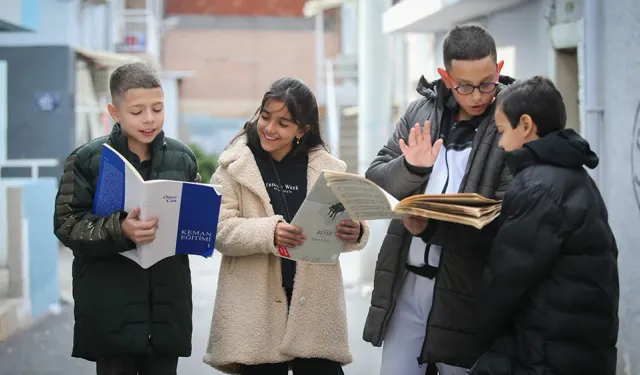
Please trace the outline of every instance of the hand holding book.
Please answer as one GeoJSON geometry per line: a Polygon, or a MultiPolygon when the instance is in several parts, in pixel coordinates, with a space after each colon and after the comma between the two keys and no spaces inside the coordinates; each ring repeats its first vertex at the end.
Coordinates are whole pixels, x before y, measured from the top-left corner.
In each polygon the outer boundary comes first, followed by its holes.
{"type": "Polygon", "coordinates": [[[198,255],[209,258],[213,252],[222,196],[216,191],[219,187],[191,182],[168,180],[145,180],[130,162],[109,145],[103,144],[101,162],[92,211],[96,216],[106,217],[117,211],[125,211],[130,212],[121,224],[122,234],[126,239],[135,243],[135,249],[119,253],[136,262],[143,268],[148,268],[165,258],[176,255],[198,255]],[[157,230],[159,221],[163,230],[157,230]]]}
{"type": "Polygon", "coordinates": [[[348,220],[344,220],[339,223],[336,227],[336,235],[345,242],[349,242],[356,243],[360,235],[361,226],[360,222],[348,220]]]}
{"type": "Polygon", "coordinates": [[[419,236],[423,232],[426,230],[428,223],[428,219],[418,216],[410,215],[412,216],[402,216],[402,220],[405,227],[411,234],[415,236],[419,236]]]}
{"type": "Polygon", "coordinates": [[[274,239],[275,245],[290,248],[303,244],[306,236],[299,227],[289,224],[285,222],[279,222],[276,226],[275,230],[274,239]]]}
{"type": "Polygon", "coordinates": [[[139,219],[140,207],[135,207],[127,216],[121,225],[121,230],[125,238],[133,242],[138,246],[148,244],[153,242],[158,225],[158,218],[154,218],[144,221],[139,219]]]}
{"type": "Polygon", "coordinates": [[[374,183],[362,176],[346,173],[325,171],[324,176],[328,186],[353,220],[401,219],[406,216],[414,216],[468,225],[480,229],[499,216],[501,205],[500,201],[487,198],[474,193],[446,194],[419,194],[411,196],[399,201],[374,183]]]}

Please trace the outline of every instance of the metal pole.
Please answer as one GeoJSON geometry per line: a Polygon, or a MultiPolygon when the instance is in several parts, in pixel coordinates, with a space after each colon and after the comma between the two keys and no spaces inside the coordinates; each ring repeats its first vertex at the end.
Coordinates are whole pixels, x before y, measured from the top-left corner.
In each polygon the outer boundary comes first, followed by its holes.
{"type": "Polygon", "coordinates": [[[7,160],[8,134],[8,62],[0,59],[0,165],[7,160]]]}
{"type": "MultiPolygon", "coordinates": [[[[364,174],[377,153],[388,137],[391,126],[391,111],[392,101],[389,57],[390,53],[388,38],[382,31],[382,16],[384,12],[390,5],[390,0],[358,0],[358,9],[358,112],[358,173],[364,174]]],[[[389,223],[388,220],[369,221],[371,232],[367,247],[359,253],[360,258],[359,281],[366,284],[373,281],[377,256],[389,223]]]]}
{"type": "Polygon", "coordinates": [[[382,32],[382,16],[391,1],[387,0],[359,0],[358,39],[358,99],[359,103],[358,124],[358,171],[363,175],[388,136],[388,130],[391,126],[391,98],[389,62],[389,52],[388,36],[382,32]]]}
{"type": "Polygon", "coordinates": [[[325,32],[324,27],[324,9],[319,9],[315,16],[315,36],[316,58],[316,96],[321,102],[325,102],[324,87],[323,81],[325,66],[325,40],[324,36],[325,32]]]}
{"type": "Polygon", "coordinates": [[[327,128],[324,134],[328,134],[329,147],[332,153],[336,158],[340,158],[340,128],[339,103],[337,99],[334,75],[334,66],[332,60],[326,60],[326,89],[325,114],[326,121],[325,123],[327,128]]]}
{"type": "Polygon", "coordinates": [[[8,239],[7,232],[8,228],[7,217],[7,191],[2,179],[2,167],[7,159],[8,135],[8,62],[0,59],[0,268],[6,267],[8,258],[8,239]]]}
{"type": "MultiPolygon", "coordinates": [[[[599,12],[599,0],[587,0],[585,6],[585,15],[584,20],[585,24],[584,53],[583,63],[585,64],[585,121],[584,134],[595,153],[602,157],[600,153],[601,148],[600,146],[601,120],[603,113],[600,100],[600,76],[599,78],[600,58],[598,48],[600,31],[599,12]]],[[[599,186],[602,166],[593,170],[589,170],[592,177],[599,186]]]]}

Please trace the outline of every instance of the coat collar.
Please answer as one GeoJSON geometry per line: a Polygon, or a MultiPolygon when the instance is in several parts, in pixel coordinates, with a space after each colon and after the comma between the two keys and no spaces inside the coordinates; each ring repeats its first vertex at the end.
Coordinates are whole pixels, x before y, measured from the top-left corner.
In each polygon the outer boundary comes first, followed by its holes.
{"type": "MultiPolygon", "coordinates": [[[[161,131],[150,144],[151,148],[151,171],[149,175],[149,179],[157,179],[164,160],[164,149],[167,144],[163,130],[161,131]]],[[[110,134],[111,145],[130,162],[139,161],[139,157],[129,149],[127,136],[122,133],[119,123],[115,123],[110,134]]]]}
{"type": "MultiPolygon", "coordinates": [[[[238,183],[257,195],[263,203],[268,216],[274,214],[269,197],[253,154],[247,144],[246,136],[240,136],[227,147],[221,154],[218,161],[220,167],[226,168],[230,176],[238,183]]],[[[347,165],[342,161],[332,156],[325,150],[321,148],[317,148],[309,151],[309,163],[307,169],[307,195],[311,190],[313,185],[322,171],[326,170],[339,171],[344,171],[347,165]]]]}
{"type": "MultiPolygon", "coordinates": [[[[110,137],[113,144],[117,151],[121,153],[125,152],[129,152],[128,141],[128,137],[122,133],[121,128],[119,123],[115,123],[110,134],[110,137]]],[[[157,150],[162,148],[166,145],[166,141],[165,136],[163,131],[161,131],[150,144],[153,150],[157,150]]]]}

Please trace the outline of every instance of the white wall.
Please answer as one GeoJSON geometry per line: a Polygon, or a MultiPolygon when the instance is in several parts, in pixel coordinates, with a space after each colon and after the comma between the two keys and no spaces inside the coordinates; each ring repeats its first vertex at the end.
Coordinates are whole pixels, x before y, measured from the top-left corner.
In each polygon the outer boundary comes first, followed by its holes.
{"type": "Polygon", "coordinates": [[[419,95],[416,91],[416,87],[420,76],[424,76],[429,81],[439,78],[437,73],[436,56],[442,54],[442,49],[437,50],[435,44],[435,38],[433,34],[427,34],[409,33],[407,36],[407,64],[408,73],[407,77],[409,81],[408,86],[409,101],[417,99],[419,95]]]}
{"type": "Polygon", "coordinates": [[[112,40],[111,29],[113,21],[109,18],[110,10],[107,5],[96,5],[92,6],[85,6],[80,17],[81,21],[79,28],[79,34],[77,40],[77,45],[88,49],[110,51],[114,50],[114,44],[112,40]]]}
{"type": "Polygon", "coordinates": [[[166,136],[176,139],[180,138],[179,137],[178,129],[179,125],[179,106],[178,83],[175,77],[162,77],[162,84],[164,93],[165,115],[164,131],[166,136]]]}
{"type": "MultiPolygon", "coordinates": [[[[517,78],[522,78],[540,74],[549,75],[548,62],[548,23],[546,18],[549,8],[549,0],[530,0],[519,5],[471,22],[486,28],[495,39],[499,60],[505,60],[504,68],[502,73],[517,78]]],[[[443,66],[442,55],[442,49],[445,33],[436,33],[434,61],[436,66],[443,66]]]]}
{"type": "Polygon", "coordinates": [[[22,0],[2,0],[2,10],[0,18],[5,21],[14,25],[22,25],[22,0]]]}
{"type": "Polygon", "coordinates": [[[534,0],[525,2],[521,5],[492,15],[486,19],[484,26],[495,39],[498,50],[498,60],[505,60],[504,73],[510,73],[516,78],[524,78],[536,75],[548,75],[548,49],[549,43],[548,30],[549,24],[545,18],[549,10],[548,0],[534,0]],[[506,53],[515,50],[515,61],[509,61],[511,56],[510,52],[504,56],[499,53],[502,47],[506,53]]]}
{"type": "MultiPolygon", "coordinates": [[[[40,0],[39,19],[39,26],[36,32],[22,32],[0,33],[0,46],[56,46],[65,45],[74,46],[97,50],[113,50],[113,45],[111,34],[111,21],[108,16],[109,12],[108,7],[104,5],[97,5],[80,7],[79,0],[60,1],[56,0],[40,0]]],[[[2,11],[4,17],[4,7],[2,11]]]]}
{"type": "Polygon", "coordinates": [[[77,16],[79,7],[78,0],[73,0],[66,2],[55,0],[40,0],[38,30],[34,32],[22,32],[0,33],[0,46],[49,46],[72,45],[76,43],[79,36],[77,16]]]}
{"type": "Polygon", "coordinates": [[[610,223],[615,233],[620,254],[619,261],[621,297],[619,314],[620,320],[618,374],[635,375],[640,373],[640,271],[640,180],[640,124],[636,124],[634,135],[634,119],[640,103],[640,47],[640,3],[636,0],[617,0],[615,6],[601,5],[603,25],[601,29],[602,35],[600,50],[603,57],[603,64],[600,74],[603,80],[604,125],[601,133],[603,137],[601,145],[600,164],[602,180],[601,189],[608,206],[610,223]],[[634,178],[637,182],[634,189],[634,178]]]}

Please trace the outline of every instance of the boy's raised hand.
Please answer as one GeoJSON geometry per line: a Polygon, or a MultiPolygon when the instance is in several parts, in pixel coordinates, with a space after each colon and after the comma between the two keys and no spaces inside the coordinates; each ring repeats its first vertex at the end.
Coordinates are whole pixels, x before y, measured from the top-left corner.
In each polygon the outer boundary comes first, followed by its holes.
{"type": "Polygon", "coordinates": [[[143,245],[151,243],[154,240],[158,222],[157,218],[150,219],[142,222],[139,218],[140,209],[136,206],[127,216],[120,226],[124,237],[132,241],[137,245],[143,245]]]}
{"type": "Polygon", "coordinates": [[[402,139],[399,140],[399,145],[407,163],[416,167],[431,167],[434,165],[444,141],[439,138],[432,146],[431,129],[430,121],[425,121],[423,129],[418,122],[410,131],[407,143],[402,139]]]}

